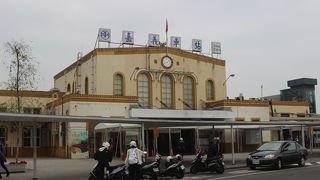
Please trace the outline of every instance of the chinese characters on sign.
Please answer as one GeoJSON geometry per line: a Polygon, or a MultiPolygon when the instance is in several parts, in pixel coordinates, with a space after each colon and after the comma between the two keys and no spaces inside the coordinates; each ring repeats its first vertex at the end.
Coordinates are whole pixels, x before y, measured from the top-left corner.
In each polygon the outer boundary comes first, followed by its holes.
{"type": "Polygon", "coordinates": [[[108,29],[99,28],[98,37],[99,41],[102,42],[110,42],[111,40],[111,31],[112,30],[108,29]]]}
{"type": "Polygon", "coordinates": [[[199,52],[203,51],[202,50],[202,40],[196,39],[192,39],[192,51],[199,52]]]}
{"type": "Polygon", "coordinates": [[[157,34],[149,34],[148,45],[151,46],[159,46],[160,44],[160,36],[157,34]]]}
{"type": "Polygon", "coordinates": [[[170,39],[170,47],[174,48],[178,48],[181,49],[181,37],[179,37],[171,36],[170,39]]]}
{"type": "Polygon", "coordinates": [[[221,54],[221,43],[219,42],[211,42],[211,46],[212,54],[221,54]]]}
{"type": "Polygon", "coordinates": [[[123,31],[122,34],[122,43],[124,44],[128,44],[133,45],[134,43],[134,32],[132,31],[123,31]]]}

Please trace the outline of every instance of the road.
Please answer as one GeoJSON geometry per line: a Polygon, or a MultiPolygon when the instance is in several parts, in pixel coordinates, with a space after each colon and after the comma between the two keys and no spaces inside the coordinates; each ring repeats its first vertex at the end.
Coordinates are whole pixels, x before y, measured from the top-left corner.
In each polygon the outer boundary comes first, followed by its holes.
{"type": "MultiPolygon", "coordinates": [[[[286,167],[281,170],[274,170],[266,169],[250,170],[246,168],[226,169],[225,173],[221,175],[209,173],[201,173],[194,175],[187,173],[184,179],[190,180],[195,179],[193,180],[222,179],[231,180],[235,179],[239,180],[243,179],[250,180],[250,179],[255,180],[259,179],[260,180],[273,180],[282,179],[280,180],[288,179],[292,180],[309,179],[319,179],[320,175],[320,161],[317,161],[313,163],[307,163],[305,167],[301,168],[296,165],[294,166],[286,167]]],[[[76,159],[42,158],[38,158],[38,170],[37,177],[41,180],[86,180],[91,169],[96,162],[92,159],[76,159]]],[[[26,173],[11,173],[10,177],[8,178],[3,177],[3,179],[14,180],[31,180],[33,176],[33,170],[31,169],[33,166],[31,159],[27,159],[28,163],[28,169],[26,173]]],[[[171,179],[169,178],[160,178],[163,179],[171,179]]]]}
{"type": "Polygon", "coordinates": [[[245,180],[292,180],[315,179],[319,179],[320,175],[320,165],[316,164],[312,164],[302,168],[296,166],[284,167],[286,168],[280,170],[260,169],[254,170],[250,170],[247,168],[243,168],[226,171],[223,175],[221,175],[205,173],[194,175],[188,175],[183,179],[190,180],[245,180]]]}

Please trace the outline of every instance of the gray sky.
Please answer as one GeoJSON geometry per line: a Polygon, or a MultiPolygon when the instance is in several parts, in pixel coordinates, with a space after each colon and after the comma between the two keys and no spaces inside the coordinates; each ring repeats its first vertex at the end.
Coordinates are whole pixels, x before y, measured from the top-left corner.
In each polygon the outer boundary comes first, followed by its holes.
{"type": "MultiPolygon", "coordinates": [[[[227,76],[232,73],[237,75],[233,78],[229,79],[227,83],[229,97],[233,98],[242,92],[245,98],[261,96],[261,87],[263,83],[263,95],[279,94],[279,90],[287,88],[287,80],[304,77],[319,78],[320,56],[318,49],[320,45],[320,10],[320,1],[314,0],[262,0],[160,0],[156,1],[146,0],[88,0],[0,0],[0,38],[1,48],[3,43],[13,40],[22,40],[30,44],[33,49],[33,55],[40,64],[39,68],[41,80],[38,86],[40,90],[48,90],[53,87],[53,76],[75,61],[77,52],[87,53],[93,49],[99,27],[112,29],[112,41],[120,42],[122,30],[131,30],[135,32],[135,44],[146,44],[149,33],[160,34],[160,39],[165,42],[165,20],[168,19],[169,25],[169,36],[182,36],[182,48],[190,50],[192,38],[203,39],[203,53],[210,53],[210,41],[218,41],[222,43],[222,59],[226,60],[227,76]]],[[[0,82],[7,80],[7,74],[5,66],[1,62],[0,71],[0,82]]],[[[316,95],[319,103],[319,90],[317,86],[316,95]]],[[[2,61],[4,57],[2,49],[1,49],[0,57],[2,61]]]]}

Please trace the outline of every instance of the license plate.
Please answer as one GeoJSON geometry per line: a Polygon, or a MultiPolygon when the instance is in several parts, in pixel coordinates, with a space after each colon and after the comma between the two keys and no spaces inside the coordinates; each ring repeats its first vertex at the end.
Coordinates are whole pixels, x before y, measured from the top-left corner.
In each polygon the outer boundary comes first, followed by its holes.
{"type": "Polygon", "coordinates": [[[159,172],[159,169],[157,168],[153,168],[154,173],[155,172],[159,172]]]}
{"type": "Polygon", "coordinates": [[[183,171],[185,169],[184,165],[182,165],[180,166],[183,171]]]}
{"type": "Polygon", "coordinates": [[[252,164],[259,164],[260,163],[259,160],[253,159],[252,162],[252,164]]]}

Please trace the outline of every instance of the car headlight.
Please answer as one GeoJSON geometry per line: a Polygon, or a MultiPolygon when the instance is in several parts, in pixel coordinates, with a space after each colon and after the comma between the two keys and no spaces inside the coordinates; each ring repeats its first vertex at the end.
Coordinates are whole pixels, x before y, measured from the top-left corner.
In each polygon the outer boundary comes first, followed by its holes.
{"type": "Polygon", "coordinates": [[[250,159],[253,157],[250,155],[249,154],[247,158],[250,159]]]}
{"type": "Polygon", "coordinates": [[[270,154],[265,156],[264,157],[264,158],[269,159],[274,158],[276,156],[274,154],[270,154]]]}

